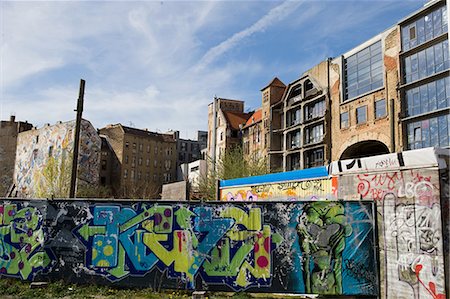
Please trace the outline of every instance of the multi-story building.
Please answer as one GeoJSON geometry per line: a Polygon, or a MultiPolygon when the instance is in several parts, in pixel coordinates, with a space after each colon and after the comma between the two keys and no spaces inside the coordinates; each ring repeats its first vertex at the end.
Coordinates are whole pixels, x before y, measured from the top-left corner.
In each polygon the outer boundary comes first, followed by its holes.
{"type": "Polygon", "coordinates": [[[208,132],[206,131],[197,131],[197,140],[199,144],[200,150],[201,151],[207,148],[208,138],[208,132]]]}
{"type": "Polygon", "coordinates": [[[179,131],[171,131],[167,134],[172,134],[176,143],[176,148],[178,155],[176,165],[176,172],[177,170],[176,179],[177,181],[184,180],[183,174],[182,165],[195,161],[201,158],[200,144],[198,140],[182,139],[179,136],[179,131]]]}
{"type": "MultiPolygon", "coordinates": [[[[41,128],[37,128],[19,133],[17,137],[16,159],[14,173],[14,183],[16,187],[17,196],[30,198],[43,197],[68,197],[69,193],[72,168],[72,158],[74,147],[75,126],[77,122],[73,121],[59,122],[52,126],[48,124],[41,128]]],[[[96,130],[88,120],[82,120],[80,130],[80,138],[76,186],[77,194],[88,191],[97,187],[99,183],[100,158],[101,140],[96,130]]]]}
{"type": "Polygon", "coordinates": [[[324,61],[306,72],[298,79],[288,85],[282,98],[279,102],[272,105],[273,120],[272,125],[272,142],[270,146],[271,166],[272,169],[281,169],[285,171],[307,168],[324,165],[330,161],[331,154],[330,147],[330,118],[328,76],[329,61],[324,61]]]}
{"type": "Polygon", "coordinates": [[[113,125],[109,125],[104,128],[100,129],[100,133],[106,136],[114,154],[111,177],[111,181],[113,192],[116,197],[143,198],[159,198],[161,193],[162,184],[175,181],[176,177],[176,169],[177,155],[176,140],[173,134],[164,134],[152,132],[129,127],[118,124],[113,125]]]}
{"type": "Polygon", "coordinates": [[[337,58],[331,60],[329,71],[332,119],[332,160],[353,158],[393,152],[402,148],[401,140],[402,132],[398,117],[401,107],[401,102],[398,95],[397,87],[399,83],[398,73],[399,33],[397,26],[393,26],[337,58]]]}
{"type": "Polygon", "coordinates": [[[449,101],[450,94],[448,32],[448,17],[445,1],[430,1],[420,10],[362,44],[339,57],[332,60],[330,70],[330,82],[332,105],[332,160],[353,158],[431,146],[449,147],[449,101]]]}
{"type": "Polygon", "coordinates": [[[33,126],[27,122],[15,122],[15,116],[11,116],[9,121],[1,121],[0,124],[0,196],[5,196],[7,192],[13,183],[13,179],[16,151],[17,139],[18,133],[26,131],[32,129],[33,126]]]}
{"type": "Polygon", "coordinates": [[[402,100],[401,119],[402,129],[404,130],[403,139],[404,149],[414,149],[432,146],[448,148],[450,144],[450,71],[448,28],[448,13],[445,1],[430,1],[423,8],[399,22],[399,28],[401,44],[400,59],[400,93],[402,100]]]}
{"type": "Polygon", "coordinates": [[[264,132],[263,131],[262,114],[262,110],[263,109],[259,108],[251,114],[244,126],[242,126],[242,142],[244,157],[249,158],[260,159],[264,157],[263,152],[265,149],[263,141],[264,132]]]}
{"type": "Polygon", "coordinates": [[[227,150],[241,144],[242,140],[241,131],[243,127],[252,113],[244,113],[244,102],[239,100],[234,100],[218,98],[214,98],[214,101],[208,105],[208,153],[213,163],[221,159],[225,152],[227,150]]]}

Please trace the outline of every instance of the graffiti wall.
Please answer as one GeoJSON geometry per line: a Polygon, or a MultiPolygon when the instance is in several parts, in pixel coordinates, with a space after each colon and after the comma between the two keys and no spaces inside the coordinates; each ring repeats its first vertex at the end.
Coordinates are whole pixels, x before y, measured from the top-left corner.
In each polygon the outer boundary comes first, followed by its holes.
{"type": "MultiPolygon", "coordinates": [[[[42,128],[23,132],[18,135],[14,179],[19,197],[51,197],[51,195],[65,197],[69,187],[74,139],[75,121],[65,122],[51,126],[47,125],[42,128]]],[[[101,140],[93,126],[88,121],[82,120],[81,129],[78,170],[78,186],[86,184],[99,182],[99,172],[101,140]]]]}
{"type": "Polygon", "coordinates": [[[304,293],[358,295],[377,295],[379,290],[374,237],[374,208],[371,202],[341,202],[331,201],[271,203],[231,203],[187,204],[145,202],[121,202],[45,201],[34,201],[0,202],[0,276],[14,277],[31,280],[43,278],[58,279],[62,277],[73,282],[110,284],[131,286],[235,291],[304,293]]]}
{"type": "Polygon", "coordinates": [[[441,185],[448,190],[448,168],[439,170],[439,165],[446,164],[432,148],[423,150],[352,160],[334,162],[333,168],[334,174],[339,175],[338,195],[340,199],[353,199],[372,200],[377,203],[378,225],[378,237],[380,249],[381,291],[382,298],[445,298],[446,288],[445,263],[449,256],[448,236],[449,232],[448,227],[443,226],[443,220],[448,222],[448,192],[440,192],[441,185]],[[445,248],[443,240],[446,236],[447,242],[445,248]]]}
{"type": "Polygon", "coordinates": [[[220,195],[219,197],[221,201],[304,201],[327,200],[337,200],[337,178],[329,176],[327,167],[317,167],[315,168],[278,173],[259,176],[226,180],[220,181],[219,187],[220,195]]]}
{"type": "Polygon", "coordinates": [[[224,188],[220,190],[220,199],[223,201],[252,201],[263,200],[278,201],[319,200],[330,200],[337,199],[336,193],[337,189],[337,178],[326,178],[324,179],[313,179],[297,181],[255,185],[224,188]]]}

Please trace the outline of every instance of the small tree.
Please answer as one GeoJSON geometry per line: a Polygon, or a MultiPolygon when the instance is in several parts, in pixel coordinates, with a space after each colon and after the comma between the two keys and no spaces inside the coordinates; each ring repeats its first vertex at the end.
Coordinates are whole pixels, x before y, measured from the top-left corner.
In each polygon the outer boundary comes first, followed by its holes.
{"type": "Polygon", "coordinates": [[[244,177],[267,174],[269,171],[267,160],[265,157],[260,157],[254,156],[249,158],[245,158],[241,147],[235,147],[230,150],[225,152],[224,156],[216,162],[214,167],[212,159],[208,156],[208,170],[206,174],[200,177],[199,184],[199,197],[204,200],[216,200],[216,185],[218,180],[223,180],[244,177]]]}
{"type": "Polygon", "coordinates": [[[57,159],[53,156],[49,157],[47,162],[44,167],[37,181],[36,192],[36,196],[40,198],[50,198],[54,197],[59,198],[68,198],[70,189],[71,167],[71,155],[62,155],[61,159],[57,159]]]}

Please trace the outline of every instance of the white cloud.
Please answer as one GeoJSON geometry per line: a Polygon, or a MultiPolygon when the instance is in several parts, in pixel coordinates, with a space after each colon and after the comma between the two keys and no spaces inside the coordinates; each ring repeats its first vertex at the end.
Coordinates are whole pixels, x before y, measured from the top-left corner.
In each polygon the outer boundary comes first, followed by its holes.
{"type": "Polygon", "coordinates": [[[197,64],[197,69],[202,69],[206,67],[214,61],[215,59],[239,44],[243,40],[251,36],[256,33],[263,31],[275,23],[285,18],[295,10],[303,1],[285,1],[285,2],[274,8],[269,11],[268,13],[255,23],[249,27],[241,31],[236,33],[232,36],[218,45],[209,50],[202,58],[198,65],[197,64]]]}

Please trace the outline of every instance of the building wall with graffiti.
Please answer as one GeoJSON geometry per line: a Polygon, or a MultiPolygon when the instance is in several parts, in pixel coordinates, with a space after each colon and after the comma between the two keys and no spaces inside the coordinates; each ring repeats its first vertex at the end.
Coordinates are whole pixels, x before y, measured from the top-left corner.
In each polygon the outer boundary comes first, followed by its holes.
{"type": "Polygon", "coordinates": [[[334,162],[333,173],[339,177],[339,183],[338,194],[340,199],[348,200],[357,198],[361,200],[370,200],[376,202],[378,219],[378,238],[380,257],[381,284],[380,289],[382,298],[445,298],[446,288],[448,292],[450,278],[448,272],[449,247],[448,240],[450,231],[448,225],[449,214],[448,179],[448,167],[439,169],[439,164],[448,163],[448,152],[445,156],[447,160],[438,160],[439,156],[431,153],[429,149],[416,151],[412,154],[405,152],[400,155],[394,154],[362,159],[334,162]],[[433,156],[436,161],[429,161],[433,156]]]}
{"type": "Polygon", "coordinates": [[[30,201],[0,201],[0,276],[31,280],[64,278],[71,282],[108,284],[158,288],[199,289],[233,291],[308,293],[376,296],[378,292],[378,277],[375,247],[374,222],[374,205],[369,202],[332,202],[240,203],[185,204],[146,202],[117,202],[53,201],[34,200],[30,201]]]}
{"type": "Polygon", "coordinates": [[[256,178],[244,178],[220,182],[221,200],[240,200],[250,202],[258,201],[261,197],[265,200],[294,200],[305,196],[305,189],[309,198],[320,201],[339,200],[359,202],[360,200],[373,202],[376,206],[377,222],[377,242],[379,247],[380,291],[380,298],[444,298],[450,287],[449,244],[450,233],[449,222],[449,174],[448,170],[449,156],[448,150],[424,149],[357,159],[337,161],[331,163],[325,172],[324,167],[316,170],[303,170],[290,174],[263,176],[256,178]],[[317,178],[311,177],[311,172],[320,172],[317,178]]]}
{"type": "MultiPolygon", "coordinates": [[[[56,197],[67,197],[70,180],[72,158],[74,141],[75,121],[71,121],[63,123],[58,123],[52,126],[47,125],[39,129],[35,129],[24,132],[18,134],[14,180],[19,197],[51,197],[51,193],[56,197]]],[[[78,186],[89,184],[97,184],[99,180],[101,140],[96,131],[89,121],[83,120],[81,124],[80,143],[78,163],[78,186]]]]}

